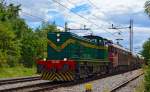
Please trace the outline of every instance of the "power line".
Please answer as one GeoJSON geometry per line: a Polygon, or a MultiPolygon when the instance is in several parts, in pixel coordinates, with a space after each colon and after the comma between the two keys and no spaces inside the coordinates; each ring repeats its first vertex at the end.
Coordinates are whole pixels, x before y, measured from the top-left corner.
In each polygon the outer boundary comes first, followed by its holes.
{"type": "MultiPolygon", "coordinates": [[[[57,3],[58,4],[62,6],[76,15],[86,20],[92,24],[93,24],[99,28],[102,29],[107,32],[114,36],[116,36],[114,34],[108,31],[97,24],[92,21],[91,21],[79,14],[74,12],[74,11],[71,10],[66,6],[55,0],[52,0],[52,1],[57,3]]],[[[39,17],[28,13],[26,12],[20,11],[23,13],[28,15],[39,19],[43,21],[44,23],[45,21],[45,19],[39,17]]],[[[56,25],[56,26],[64,28],[65,27],[59,26],[61,25],[56,25]]],[[[14,3],[17,3],[13,1],[11,1],[14,3]]]]}
{"type": "MultiPolygon", "coordinates": [[[[105,15],[106,15],[104,11],[103,11],[98,7],[90,0],[87,0],[91,5],[92,6],[97,10],[100,12],[101,12],[105,15]]],[[[112,24],[110,22],[107,24],[112,24]]]]}
{"type": "MultiPolygon", "coordinates": [[[[30,16],[34,18],[39,19],[43,22],[45,23],[49,23],[50,22],[46,21],[47,20],[38,16],[33,15],[27,12],[21,11],[20,12],[26,15],[30,16]]],[[[58,27],[64,28],[65,27],[57,24],[54,24],[58,27]]],[[[17,4],[19,3],[11,0],[10,4],[11,3],[17,3],[17,4]]],[[[6,5],[5,5],[6,7],[8,6],[6,5]]]]}
{"type": "MultiPolygon", "coordinates": [[[[30,16],[41,20],[46,23],[50,23],[49,22],[45,20],[45,19],[31,14],[26,12],[20,11],[20,12],[30,16]]],[[[56,26],[64,28],[64,26],[63,26],[56,24],[55,23],[56,26]]]]}
{"type": "Polygon", "coordinates": [[[87,0],[90,4],[98,10],[100,10],[94,3],[89,0],[87,0]]]}
{"type": "Polygon", "coordinates": [[[105,14],[105,12],[103,11],[98,7],[90,0],[87,0],[94,8],[101,12],[105,14]]]}
{"type": "MultiPolygon", "coordinates": [[[[98,19],[99,19],[96,15],[92,14],[92,16],[98,19]]],[[[73,5],[73,3],[71,1],[67,0],[69,3],[73,5]]]]}
{"type": "Polygon", "coordinates": [[[94,22],[89,20],[81,15],[77,13],[72,10],[71,10],[66,6],[59,2],[55,0],[51,0],[54,2],[62,6],[76,15],[86,20],[92,24],[93,24],[99,28],[102,29],[107,32],[114,36],[116,36],[114,34],[110,32],[98,25],[94,22]]]}
{"type": "MultiPolygon", "coordinates": [[[[99,19],[99,17],[93,14],[90,14],[97,19],[99,19]]],[[[75,3],[73,3],[69,0],[67,0],[69,3],[73,5],[75,3]]],[[[91,1],[88,1],[92,3],[91,4],[93,3],[91,1]]],[[[97,7],[96,9],[98,9],[97,7]]],[[[109,22],[108,24],[110,24],[109,22]]],[[[93,4],[93,5],[94,5],[95,4],[93,4]]],[[[91,7],[92,7],[92,6],[91,5],[91,7]]],[[[103,13],[104,13],[104,12],[103,11],[103,13]]],[[[107,24],[107,26],[108,26],[108,25],[107,24]]]]}

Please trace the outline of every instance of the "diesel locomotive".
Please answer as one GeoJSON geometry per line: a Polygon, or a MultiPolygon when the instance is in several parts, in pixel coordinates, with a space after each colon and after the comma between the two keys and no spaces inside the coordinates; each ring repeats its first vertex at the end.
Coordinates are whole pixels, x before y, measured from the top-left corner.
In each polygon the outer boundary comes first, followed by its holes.
{"type": "Polygon", "coordinates": [[[48,40],[47,45],[47,50],[48,52],[47,59],[43,60],[38,60],[37,63],[37,72],[41,74],[41,78],[45,80],[56,81],[71,81],[98,75],[111,73],[123,71],[129,71],[135,69],[140,68],[144,61],[144,59],[140,56],[136,55],[132,53],[128,50],[120,46],[115,44],[111,41],[101,37],[92,35],[83,36],[79,36],[73,33],[69,32],[49,32],[47,36],[48,40]]]}

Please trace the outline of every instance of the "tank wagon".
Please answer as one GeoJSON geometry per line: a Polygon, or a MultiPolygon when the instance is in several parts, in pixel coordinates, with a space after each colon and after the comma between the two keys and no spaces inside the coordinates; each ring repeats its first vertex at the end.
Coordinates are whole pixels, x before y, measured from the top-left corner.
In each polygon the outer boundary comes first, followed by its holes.
{"type": "Polygon", "coordinates": [[[129,51],[120,46],[113,44],[113,42],[104,38],[97,36],[90,35],[84,36],[79,36],[70,32],[49,32],[47,36],[48,40],[47,47],[48,55],[46,60],[41,60],[37,61],[37,72],[41,74],[41,78],[45,80],[56,81],[70,81],[77,80],[81,78],[85,78],[102,74],[111,73],[121,71],[128,71],[133,69],[140,68],[143,62],[139,56],[134,55],[129,51]]]}

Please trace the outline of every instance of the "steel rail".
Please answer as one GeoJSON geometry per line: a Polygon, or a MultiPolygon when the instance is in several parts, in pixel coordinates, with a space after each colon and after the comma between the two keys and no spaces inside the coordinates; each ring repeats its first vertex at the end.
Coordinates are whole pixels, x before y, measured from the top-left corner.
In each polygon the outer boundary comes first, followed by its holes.
{"type": "Polygon", "coordinates": [[[129,80],[123,82],[116,86],[112,89],[111,88],[110,92],[115,92],[121,88],[126,86],[126,85],[132,81],[133,81],[143,75],[145,73],[142,73],[134,77],[129,79],[129,80]]]}
{"type": "Polygon", "coordinates": [[[40,80],[40,76],[34,76],[32,77],[25,77],[17,78],[5,79],[1,79],[0,81],[0,85],[9,84],[11,84],[16,83],[29,81],[40,80]]]}

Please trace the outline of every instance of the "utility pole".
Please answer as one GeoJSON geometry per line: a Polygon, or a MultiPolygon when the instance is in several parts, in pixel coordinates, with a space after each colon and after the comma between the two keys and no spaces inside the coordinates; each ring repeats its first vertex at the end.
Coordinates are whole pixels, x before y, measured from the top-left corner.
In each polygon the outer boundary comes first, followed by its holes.
{"type": "Polygon", "coordinates": [[[67,32],[71,30],[90,30],[90,28],[86,28],[86,25],[84,25],[84,28],[74,29],[68,28],[68,24],[69,23],[65,22],[65,32],[67,32]]]}
{"type": "MultiPolygon", "coordinates": [[[[133,21],[134,20],[130,19],[130,23],[129,27],[114,27],[113,23],[111,28],[108,29],[116,29],[116,30],[129,28],[129,32],[130,30],[129,35],[130,33],[129,40],[129,48],[132,53],[133,51],[133,21]]],[[[117,41],[122,40],[124,39],[116,39],[118,44],[119,42],[117,41]]],[[[120,34],[120,32],[117,33],[120,34]]]]}
{"type": "Polygon", "coordinates": [[[68,32],[68,24],[69,23],[65,22],[65,32],[68,32]]]}
{"type": "Polygon", "coordinates": [[[134,20],[130,19],[130,27],[129,25],[130,33],[130,51],[133,52],[133,21],[134,20]]]}

